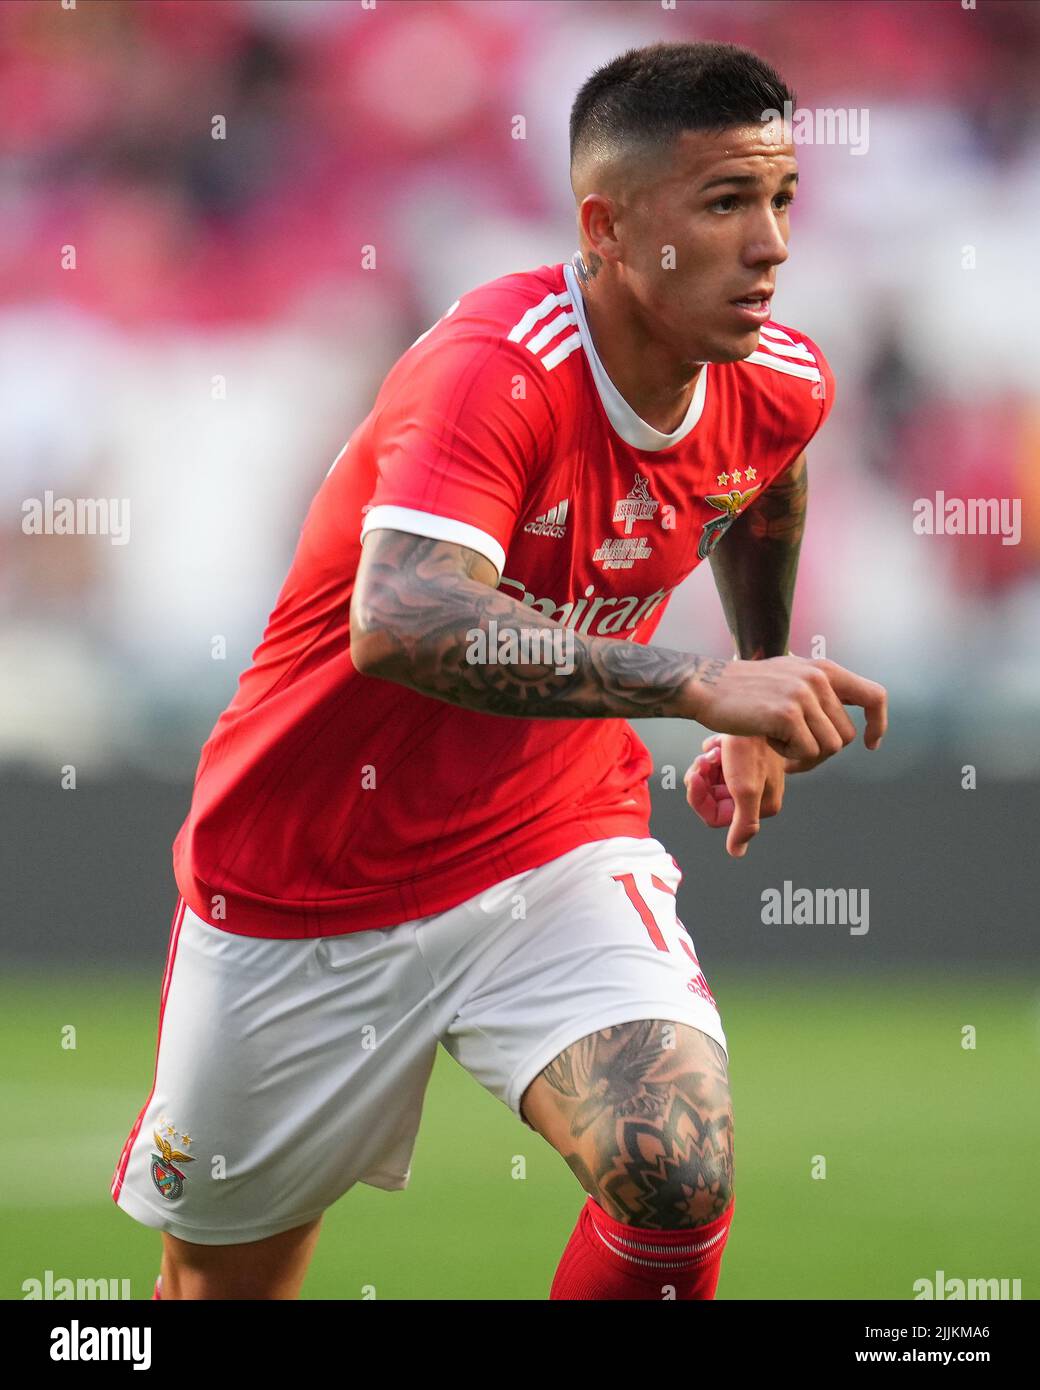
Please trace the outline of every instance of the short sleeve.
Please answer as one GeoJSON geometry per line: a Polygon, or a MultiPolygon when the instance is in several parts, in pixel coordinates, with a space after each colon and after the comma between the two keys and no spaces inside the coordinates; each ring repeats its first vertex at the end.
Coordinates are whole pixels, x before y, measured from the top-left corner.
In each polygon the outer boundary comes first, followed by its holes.
{"type": "Polygon", "coordinates": [[[471,333],[450,337],[439,335],[402,358],[386,382],[387,400],[376,405],[372,444],[378,478],[366,511],[360,537],[377,528],[389,528],[451,541],[476,550],[490,560],[501,577],[505,556],[532,476],[542,463],[553,425],[540,363],[504,338],[471,333]]]}
{"type": "Polygon", "coordinates": [[[813,356],[820,380],[814,381],[812,392],[814,402],[818,402],[818,409],[814,414],[809,433],[799,452],[805,449],[822,426],[833,408],[835,392],[835,382],[832,370],[820,348],[810,339],[800,334],[804,345],[813,356]]]}

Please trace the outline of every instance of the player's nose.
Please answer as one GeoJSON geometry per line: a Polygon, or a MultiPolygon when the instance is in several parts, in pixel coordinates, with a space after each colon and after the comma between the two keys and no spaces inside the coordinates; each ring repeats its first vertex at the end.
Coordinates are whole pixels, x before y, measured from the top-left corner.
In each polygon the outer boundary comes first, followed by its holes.
{"type": "Polygon", "coordinates": [[[770,217],[756,227],[754,233],[745,246],[744,264],[748,266],[777,266],[782,264],[788,259],[789,251],[776,220],[770,217]]]}

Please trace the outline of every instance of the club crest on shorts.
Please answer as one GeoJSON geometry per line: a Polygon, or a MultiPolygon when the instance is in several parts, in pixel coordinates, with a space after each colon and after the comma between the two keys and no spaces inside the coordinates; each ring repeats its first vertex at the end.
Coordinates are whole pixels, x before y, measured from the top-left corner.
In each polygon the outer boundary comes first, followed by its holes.
{"type": "Polygon", "coordinates": [[[737,488],[728,492],[705,496],[703,500],[724,514],[709,519],[704,524],[698,548],[698,555],[700,559],[708,558],[741,511],[761,485],[757,484],[743,493],[737,488]]]}
{"type": "MultiPolygon", "coordinates": [[[[158,1152],[152,1154],[150,1171],[154,1185],[164,1199],[171,1201],[180,1197],[184,1189],[185,1174],[174,1165],[178,1162],[183,1163],[194,1161],[190,1154],[173,1148],[169,1136],[176,1136],[175,1126],[167,1125],[165,1135],[158,1130],[152,1132],[158,1152]]],[[[192,1139],[186,1134],[182,1134],[181,1142],[189,1146],[192,1139]]]]}

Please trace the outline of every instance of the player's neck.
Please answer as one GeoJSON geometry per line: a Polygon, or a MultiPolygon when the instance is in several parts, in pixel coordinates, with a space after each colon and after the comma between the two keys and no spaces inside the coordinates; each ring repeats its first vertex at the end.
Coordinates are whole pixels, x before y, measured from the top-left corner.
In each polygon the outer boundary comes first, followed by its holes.
{"type": "Polygon", "coordinates": [[[698,377],[703,368],[697,364],[677,362],[667,349],[648,337],[642,324],[628,313],[606,285],[594,282],[582,287],[583,301],[590,333],[605,371],[623,398],[643,421],[662,433],[671,434],[681,425],[688,411],[698,377]]]}

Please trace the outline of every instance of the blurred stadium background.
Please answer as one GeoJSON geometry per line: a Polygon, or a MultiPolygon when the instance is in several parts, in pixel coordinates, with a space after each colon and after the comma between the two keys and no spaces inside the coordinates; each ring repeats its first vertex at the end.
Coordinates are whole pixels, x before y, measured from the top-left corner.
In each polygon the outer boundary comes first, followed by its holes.
{"type": "MultiPolygon", "coordinates": [[[[502,0],[137,2],[12,0],[0,5],[0,823],[4,872],[1,1298],[40,1276],[132,1278],[135,1297],[150,1294],[159,1240],[116,1210],[106,1194],[112,1166],[151,1081],[157,1001],[174,895],[168,848],[187,807],[197,753],[260,637],[310,497],[398,355],[463,291],[505,272],[568,259],[577,244],[565,162],[568,105],[589,71],[626,48],[664,38],[746,42],[783,71],[803,106],[867,109],[870,148],[800,145],[802,185],[775,313],[821,343],[838,377],[837,408],[811,455],[811,507],[796,610],[794,651],[825,638],[827,655],[889,686],[893,732],[876,756],[857,749],[790,787],[787,807],[737,863],[683,805],[682,777],[703,733],[671,721],[639,724],[656,757],[655,829],[686,871],[680,902],[729,1032],[737,1121],[738,1211],[719,1289],[722,1298],[912,1298],[914,1280],[934,1275],[1022,1278],[1024,1298],[1037,1297],[1040,1260],[1024,1214],[1035,1211],[1039,1029],[1035,839],[1040,803],[1040,410],[1036,230],[1040,214],[1040,5],[1001,2],[678,0],[502,0]],[[869,889],[871,930],[763,925],[760,893],[783,884],[869,889]],[[1022,539],[915,535],[913,501],[946,495],[1021,499],[1022,539]],[[130,499],[131,539],[23,534],[23,503],[54,496],[130,499]],[[810,1180],[813,1156],[827,1157],[827,1181],[810,1180]]],[[[353,1191],[330,1215],[305,1296],[417,1298],[543,1298],[582,1197],[557,1156],[442,1056],[436,1071],[408,1192],[353,1191]]],[[[706,565],[674,598],[656,640],[725,654],[729,646],[706,565]]]]}

